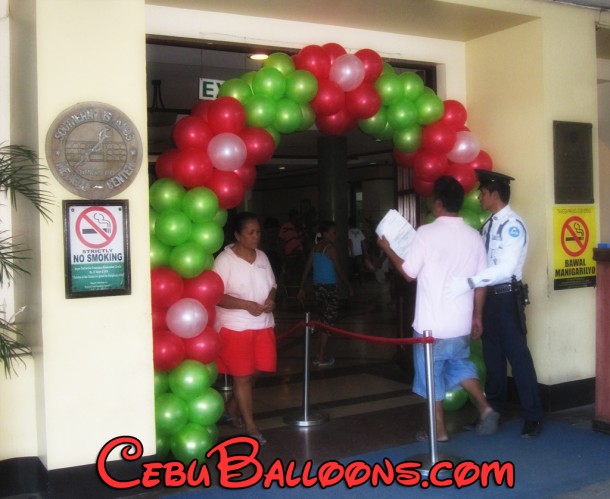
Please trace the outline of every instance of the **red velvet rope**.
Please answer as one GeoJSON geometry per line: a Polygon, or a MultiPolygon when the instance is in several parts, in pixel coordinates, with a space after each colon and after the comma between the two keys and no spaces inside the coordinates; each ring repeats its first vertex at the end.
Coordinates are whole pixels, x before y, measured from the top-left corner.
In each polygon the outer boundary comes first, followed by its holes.
{"type": "Polygon", "coordinates": [[[408,344],[431,344],[435,341],[433,337],[425,338],[387,338],[373,337],[363,334],[351,332],[333,327],[317,321],[312,321],[308,322],[302,321],[289,330],[276,337],[277,340],[281,340],[291,335],[300,329],[307,326],[325,330],[330,333],[334,333],[343,336],[359,340],[367,341],[375,343],[392,344],[399,344],[403,345],[408,344]]]}

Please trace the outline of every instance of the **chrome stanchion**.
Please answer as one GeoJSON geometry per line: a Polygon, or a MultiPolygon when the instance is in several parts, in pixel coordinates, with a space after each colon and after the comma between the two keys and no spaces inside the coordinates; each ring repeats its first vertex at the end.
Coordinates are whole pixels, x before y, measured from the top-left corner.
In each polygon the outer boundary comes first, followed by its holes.
{"type": "MultiPolygon", "coordinates": [[[[428,416],[428,421],[429,433],[428,431],[429,454],[420,454],[413,456],[408,460],[412,461],[421,462],[422,464],[418,470],[423,478],[428,478],[431,470],[435,464],[441,461],[449,461],[453,463],[457,463],[464,460],[454,456],[439,456],[438,451],[437,435],[436,416],[436,405],[434,379],[434,368],[433,343],[425,343],[424,347],[426,378],[426,389],[428,416]]],[[[436,478],[441,479],[445,479],[451,477],[452,469],[442,468],[436,471],[436,478]]],[[[429,330],[424,330],[423,334],[424,338],[432,338],[432,332],[429,330]]]]}
{"type": "Polygon", "coordinates": [[[306,328],[305,326],[304,370],[303,393],[303,412],[302,416],[286,416],[283,418],[286,423],[294,426],[303,427],[307,427],[319,425],[327,421],[329,418],[328,414],[320,412],[310,413],[309,408],[309,393],[310,349],[310,338],[314,330],[309,326],[310,316],[309,312],[306,312],[305,316],[306,328]]]}
{"type": "Polygon", "coordinates": [[[227,392],[232,391],[232,386],[233,385],[228,382],[228,375],[224,373],[224,381],[222,385],[216,387],[219,391],[223,392],[227,392]]]}

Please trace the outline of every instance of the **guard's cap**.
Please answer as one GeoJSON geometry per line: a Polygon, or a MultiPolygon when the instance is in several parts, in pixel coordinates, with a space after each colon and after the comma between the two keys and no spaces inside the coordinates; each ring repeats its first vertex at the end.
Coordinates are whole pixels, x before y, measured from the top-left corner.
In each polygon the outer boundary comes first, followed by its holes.
{"type": "Polygon", "coordinates": [[[511,180],[512,181],[516,179],[507,175],[492,171],[480,169],[475,169],[480,185],[480,187],[486,187],[492,185],[510,185],[511,180]]]}

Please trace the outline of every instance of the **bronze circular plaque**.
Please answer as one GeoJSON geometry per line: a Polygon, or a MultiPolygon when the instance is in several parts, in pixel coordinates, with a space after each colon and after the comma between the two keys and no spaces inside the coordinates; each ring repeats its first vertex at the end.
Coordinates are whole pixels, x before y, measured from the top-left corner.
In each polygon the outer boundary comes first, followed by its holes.
{"type": "Polygon", "coordinates": [[[78,103],[64,111],[55,119],[47,134],[46,145],[47,159],[54,175],[61,184],[72,193],[87,199],[105,199],[121,192],[130,185],[140,167],[142,160],[142,142],[137,129],[126,115],[118,109],[108,104],[97,102],[78,103]]]}

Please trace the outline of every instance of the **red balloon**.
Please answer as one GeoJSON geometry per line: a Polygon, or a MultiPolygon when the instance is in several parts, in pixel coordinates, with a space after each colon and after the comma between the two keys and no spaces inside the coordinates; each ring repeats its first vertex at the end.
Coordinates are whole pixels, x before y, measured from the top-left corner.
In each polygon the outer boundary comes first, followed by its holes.
{"type": "Polygon", "coordinates": [[[211,270],[205,270],[197,276],[189,279],[184,279],[184,285],[183,298],[194,298],[203,304],[206,308],[215,306],[222,298],[224,294],[224,283],[218,274],[211,270]]]}
{"type": "Polygon", "coordinates": [[[173,175],[175,179],[186,188],[192,188],[202,186],[210,179],[213,171],[213,166],[207,154],[203,149],[190,148],[188,149],[180,150],[173,163],[173,175]]]}
{"type": "Polygon", "coordinates": [[[456,131],[446,124],[440,121],[438,121],[430,125],[422,127],[422,147],[430,151],[442,154],[447,154],[454,147],[456,140],[456,131]]]}
{"type": "Polygon", "coordinates": [[[166,151],[159,155],[156,162],[155,167],[155,173],[158,178],[173,178],[173,163],[178,153],[178,149],[171,149],[166,151]]]}
{"type": "Polygon", "coordinates": [[[414,161],[414,167],[415,175],[421,180],[429,182],[434,182],[436,179],[444,174],[448,166],[448,161],[445,155],[440,154],[424,150],[417,151],[414,161]]]}
{"type": "Polygon", "coordinates": [[[184,287],[182,278],[177,272],[170,268],[166,267],[157,267],[151,270],[151,285],[152,305],[154,306],[167,308],[177,301],[182,295],[184,287]]]}
{"type": "Polygon", "coordinates": [[[325,49],[318,45],[308,45],[300,50],[295,59],[296,68],[309,71],[319,80],[328,79],[331,65],[331,59],[329,54],[325,49]]]}
{"type": "Polygon", "coordinates": [[[199,100],[193,107],[191,110],[191,116],[197,116],[201,118],[207,122],[209,109],[213,101],[214,100],[199,100]]]}
{"type": "Polygon", "coordinates": [[[457,130],[463,128],[467,119],[467,112],[465,108],[459,101],[453,100],[444,100],[444,112],[442,117],[440,121],[453,128],[457,130]]]}
{"type": "Polygon", "coordinates": [[[414,160],[417,153],[416,152],[408,153],[399,150],[398,148],[394,147],[393,150],[393,156],[398,166],[406,168],[412,168],[414,165],[414,160]]]}
{"type": "Polygon", "coordinates": [[[375,115],[379,110],[381,106],[381,97],[375,88],[371,83],[363,82],[362,84],[352,91],[346,93],[345,98],[346,100],[345,105],[350,115],[357,119],[366,119],[375,115]]]}
{"type": "Polygon", "coordinates": [[[203,119],[197,116],[186,116],[179,120],[175,125],[172,133],[172,137],[175,144],[179,149],[196,148],[206,149],[209,142],[213,136],[213,132],[203,119]]]}
{"type": "Polygon", "coordinates": [[[423,197],[429,197],[433,195],[434,182],[428,181],[421,179],[416,176],[414,176],[412,180],[412,184],[414,189],[417,194],[423,197]]]}
{"type": "Polygon", "coordinates": [[[251,164],[244,164],[239,168],[233,171],[241,180],[244,186],[244,190],[249,190],[253,186],[256,179],[256,167],[251,164]]]}
{"type": "Polygon", "coordinates": [[[331,80],[326,79],[318,81],[318,90],[315,96],[310,103],[311,106],[318,117],[332,115],[340,111],[345,106],[345,93],[338,83],[331,80]]]}
{"type": "Polygon", "coordinates": [[[370,49],[360,49],[355,54],[363,63],[365,71],[364,82],[373,83],[378,79],[382,72],[383,68],[383,61],[377,52],[370,49]]]}
{"type": "Polygon", "coordinates": [[[330,60],[331,65],[339,57],[347,53],[344,47],[339,44],[335,43],[328,43],[321,46],[329,54],[330,60]]]}
{"type": "Polygon", "coordinates": [[[208,324],[212,326],[215,322],[216,318],[216,308],[215,306],[211,306],[209,307],[205,307],[208,314],[208,324]]]}
{"type": "Polygon", "coordinates": [[[329,135],[340,135],[356,127],[357,123],[355,119],[348,113],[345,107],[338,112],[332,115],[328,115],[318,116],[316,119],[316,125],[320,131],[329,135]]]}
{"type": "Polygon", "coordinates": [[[157,330],[167,329],[166,318],[167,309],[165,307],[153,306],[152,309],[152,319],[153,331],[159,331],[157,330]]]}
{"type": "Polygon", "coordinates": [[[231,133],[238,134],[244,128],[246,121],[246,114],[245,109],[241,103],[235,98],[227,96],[222,96],[212,102],[209,108],[208,115],[208,122],[212,130],[215,134],[224,133],[231,133]]]}
{"type": "Polygon", "coordinates": [[[179,365],[185,358],[185,347],[182,339],[173,333],[167,330],[161,330],[153,333],[153,359],[154,369],[158,371],[168,371],[173,369],[179,365]]]}
{"type": "Polygon", "coordinates": [[[446,174],[453,176],[462,186],[464,188],[464,192],[467,193],[471,191],[476,184],[478,180],[476,174],[472,168],[467,165],[461,164],[453,164],[447,169],[446,174]]]}
{"type": "Polygon", "coordinates": [[[221,342],[218,334],[212,327],[208,326],[198,335],[192,338],[184,339],[185,358],[195,360],[205,364],[213,362],[217,359],[220,350],[221,342]]]}
{"type": "Polygon", "coordinates": [[[244,128],[239,134],[239,136],[243,141],[246,146],[247,152],[246,162],[253,165],[260,165],[272,158],[275,148],[275,143],[273,137],[264,128],[244,128]]]}
{"type": "Polygon", "coordinates": [[[478,169],[491,171],[493,167],[493,162],[491,157],[488,153],[481,149],[478,155],[473,161],[466,164],[473,170],[478,169]]]}
{"type": "Polygon", "coordinates": [[[236,207],[244,198],[245,190],[243,182],[238,175],[233,172],[222,171],[214,169],[213,174],[207,182],[206,186],[215,192],[219,202],[219,207],[223,209],[228,209],[236,207]]]}

